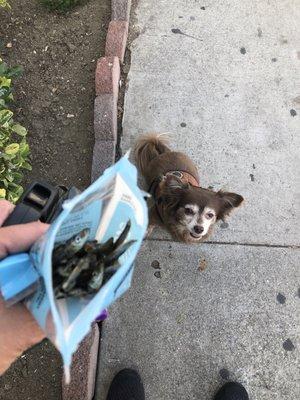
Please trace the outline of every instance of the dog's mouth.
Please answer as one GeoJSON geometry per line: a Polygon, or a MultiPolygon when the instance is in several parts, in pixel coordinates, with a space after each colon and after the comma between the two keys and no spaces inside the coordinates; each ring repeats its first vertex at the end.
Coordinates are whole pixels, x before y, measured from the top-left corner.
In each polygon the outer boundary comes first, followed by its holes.
{"type": "Polygon", "coordinates": [[[194,233],[196,232],[192,232],[186,227],[180,227],[180,225],[170,225],[169,228],[170,231],[175,238],[186,243],[197,243],[202,241],[202,240],[207,236],[202,234],[204,233],[198,234],[194,233]]]}
{"type": "Polygon", "coordinates": [[[202,235],[201,234],[199,235],[195,234],[191,232],[189,232],[190,236],[194,239],[197,239],[195,240],[201,239],[202,235]]]}

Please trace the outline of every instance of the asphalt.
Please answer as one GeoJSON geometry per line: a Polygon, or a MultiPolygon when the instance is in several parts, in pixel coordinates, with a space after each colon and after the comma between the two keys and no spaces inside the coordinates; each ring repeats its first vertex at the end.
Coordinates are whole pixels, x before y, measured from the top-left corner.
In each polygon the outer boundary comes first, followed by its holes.
{"type": "Polygon", "coordinates": [[[146,241],[138,258],[132,287],[126,295],[111,307],[110,316],[103,327],[96,395],[96,400],[104,400],[110,380],[115,372],[126,366],[138,368],[144,381],[147,400],[210,399],[221,384],[228,380],[238,380],[244,384],[253,400],[293,400],[300,392],[299,369],[300,278],[299,265],[299,144],[300,31],[299,27],[300,9],[296,0],[270,2],[266,0],[204,2],[179,0],[151,2],[140,0],[132,18],[131,31],[139,29],[140,34],[131,45],[131,62],[124,108],[122,150],[130,148],[139,134],[149,131],[169,132],[173,148],[186,152],[199,166],[201,186],[234,190],[245,197],[245,205],[224,224],[220,224],[209,243],[196,246],[175,243],[159,229],[146,241]]]}

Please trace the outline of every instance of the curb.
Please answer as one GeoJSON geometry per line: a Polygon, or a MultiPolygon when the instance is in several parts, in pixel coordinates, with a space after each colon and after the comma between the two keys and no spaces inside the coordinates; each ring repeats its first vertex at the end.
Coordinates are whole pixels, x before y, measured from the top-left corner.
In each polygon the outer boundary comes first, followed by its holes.
{"type": "Polygon", "coordinates": [[[112,15],[112,20],[118,20],[129,21],[131,5],[131,0],[113,0],[111,1],[112,15]]]}
{"type": "MultiPolygon", "coordinates": [[[[118,135],[118,103],[120,79],[121,77],[120,66],[123,62],[127,42],[131,0],[111,0],[111,8],[112,14],[107,33],[105,51],[105,56],[98,59],[95,74],[95,93],[96,95],[94,103],[94,131],[95,141],[93,150],[93,154],[91,174],[91,182],[94,182],[115,160],[118,135]]],[[[73,357],[71,367],[71,382],[67,386],[63,376],[62,385],[62,400],[92,400],[94,395],[99,348],[99,339],[101,328],[95,322],[89,334],[83,339],[73,357]]]]}
{"type": "Polygon", "coordinates": [[[117,56],[122,64],[124,60],[124,58],[128,33],[128,22],[126,21],[113,20],[109,24],[106,43],[105,52],[106,56],[117,56]]]}
{"type": "Polygon", "coordinates": [[[76,352],[74,353],[71,368],[71,380],[69,385],[64,384],[64,378],[63,376],[62,395],[62,399],[89,400],[93,398],[94,394],[96,371],[98,358],[99,338],[99,329],[97,324],[95,322],[90,332],[83,340],[80,344],[76,352]]]}
{"type": "Polygon", "coordinates": [[[98,59],[95,75],[95,87],[96,97],[94,107],[94,124],[95,142],[93,152],[93,157],[91,177],[92,182],[103,173],[105,169],[111,165],[115,159],[117,140],[117,106],[119,94],[119,88],[121,75],[120,66],[123,63],[127,41],[131,0],[112,0],[111,3],[112,16],[109,25],[106,39],[105,56],[98,59]]]}
{"type": "Polygon", "coordinates": [[[96,96],[101,96],[101,94],[112,94],[116,99],[118,96],[118,91],[120,75],[120,62],[118,57],[112,56],[106,56],[99,59],[98,58],[95,76],[95,88],[96,96]]]}

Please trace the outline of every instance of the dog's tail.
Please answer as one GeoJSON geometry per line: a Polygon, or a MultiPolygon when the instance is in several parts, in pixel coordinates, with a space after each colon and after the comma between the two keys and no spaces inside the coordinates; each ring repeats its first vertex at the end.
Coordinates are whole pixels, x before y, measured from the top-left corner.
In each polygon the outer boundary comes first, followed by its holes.
{"type": "Polygon", "coordinates": [[[138,168],[141,174],[143,175],[149,164],[149,162],[159,155],[171,151],[168,145],[168,138],[166,134],[162,133],[161,134],[155,133],[149,133],[143,135],[139,137],[135,145],[134,151],[134,155],[136,162],[138,168]]]}

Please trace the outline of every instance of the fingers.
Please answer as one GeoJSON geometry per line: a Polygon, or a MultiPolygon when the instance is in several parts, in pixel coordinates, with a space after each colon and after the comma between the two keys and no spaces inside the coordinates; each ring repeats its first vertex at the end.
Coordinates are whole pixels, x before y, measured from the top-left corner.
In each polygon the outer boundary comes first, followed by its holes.
{"type": "Polygon", "coordinates": [[[10,215],[14,208],[14,205],[8,201],[3,199],[1,200],[0,201],[0,226],[2,226],[2,225],[9,215],[10,215]]]}
{"type": "Polygon", "coordinates": [[[48,229],[49,225],[38,221],[30,223],[11,226],[0,228],[0,259],[12,254],[28,250],[37,239],[45,233],[48,229]]]}

